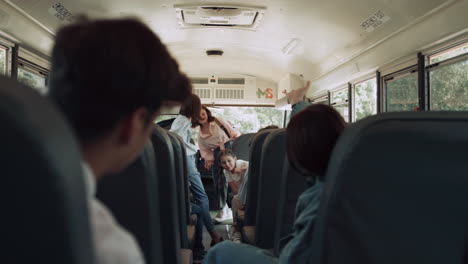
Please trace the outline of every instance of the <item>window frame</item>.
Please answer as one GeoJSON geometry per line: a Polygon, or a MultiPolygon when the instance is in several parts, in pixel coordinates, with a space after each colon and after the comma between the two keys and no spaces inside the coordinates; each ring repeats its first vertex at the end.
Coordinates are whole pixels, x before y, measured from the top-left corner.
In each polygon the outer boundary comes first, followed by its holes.
{"type": "Polygon", "coordinates": [[[430,76],[433,71],[443,67],[451,65],[457,63],[461,61],[468,60],[468,53],[460,54],[451,58],[446,59],[442,61],[436,62],[431,64],[430,62],[432,57],[444,54],[460,47],[467,46],[468,44],[468,39],[465,38],[460,41],[456,42],[440,47],[429,52],[424,55],[425,61],[424,67],[425,79],[425,85],[424,90],[426,94],[426,101],[425,106],[428,111],[432,110],[431,103],[432,99],[431,90],[431,85],[430,76]]]}
{"type": "MultiPolygon", "coordinates": [[[[412,74],[416,74],[417,75],[418,83],[418,87],[419,85],[419,69],[418,64],[414,64],[414,65],[409,66],[391,73],[387,74],[386,75],[381,77],[382,87],[381,86],[382,108],[383,112],[388,112],[388,95],[387,82],[391,81],[395,81],[399,79],[403,78],[412,74]]],[[[419,108],[419,87],[418,88],[418,101],[417,103],[419,108]]]]}
{"type": "Polygon", "coordinates": [[[310,103],[315,104],[325,102],[326,105],[330,105],[330,92],[329,90],[325,90],[325,92],[322,91],[319,95],[316,95],[312,97],[314,99],[309,99],[310,103]]]}
{"type": "MultiPolygon", "coordinates": [[[[430,65],[429,65],[425,67],[426,75],[426,84],[427,82],[426,93],[428,94],[427,103],[427,109],[430,110],[432,109],[432,94],[431,87],[432,89],[431,77],[431,73],[436,70],[445,67],[464,61],[468,61],[468,53],[465,53],[449,59],[430,65]]],[[[452,111],[456,111],[458,110],[454,110],[452,111]]]]}
{"type": "Polygon", "coordinates": [[[18,78],[19,74],[18,74],[20,69],[38,76],[44,77],[44,84],[47,91],[48,82],[49,70],[38,65],[21,57],[18,58],[17,68],[17,72],[16,77],[18,81],[20,81],[18,78]]]}
{"type": "Polygon", "coordinates": [[[0,38],[0,46],[6,50],[6,57],[5,64],[6,62],[5,69],[5,76],[11,76],[12,72],[12,66],[13,60],[12,62],[13,53],[13,49],[15,46],[15,44],[3,38],[0,38]]]}
{"type": "Polygon", "coordinates": [[[348,117],[347,115],[348,122],[349,124],[351,122],[350,115],[351,108],[350,110],[351,104],[349,88],[349,84],[345,84],[345,85],[338,86],[338,87],[332,90],[330,90],[330,106],[331,106],[336,109],[336,107],[342,106],[346,104],[348,109],[348,117]],[[338,103],[333,101],[333,95],[339,92],[343,92],[341,91],[346,91],[347,97],[347,99],[338,103]]]}
{"type": "MultiPolygon", "coordinates": [[[[356,85],[366,82],[370,80],[375,79],[376,85],[376,92],[375,97],[376,95],[376,101],[375,103],[377,108],[378,105],[377,99],[378,100],[379,100],[378,95],[379,93],[377,85],[378,85],[377,77],[376,73],[372,73],[374,74],[368,74],[363,77],[350,82],[350,86],[351,102],[350,115],[351,117],[350,122],[356,122],[355,105],[356,104],[355,93],[356,85]]],[[[376,113],[374,114],[376,114],[380,111],[376,108],[376,113]]]]}

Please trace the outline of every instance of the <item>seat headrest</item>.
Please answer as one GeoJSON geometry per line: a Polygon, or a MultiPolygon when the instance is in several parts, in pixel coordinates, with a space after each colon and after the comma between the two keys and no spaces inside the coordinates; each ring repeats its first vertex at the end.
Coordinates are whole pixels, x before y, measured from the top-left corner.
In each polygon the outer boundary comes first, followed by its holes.
{"type": "Polygon", "coordinates": [[[339,140],[333,152],[325,180],[325,191],[322,200],[317,236],[314,241],[324,241],[323,236],[327,236],[326,248],[328,263],[337,263],[345,259],[350,263],[362,263],[364,259],[374,263],[463,263],[466,247],[466,231],[468,227],[468,179],[467,175],[468,167],[468,112],[407,112],[405,113],[389,113],[371,117],[358,122],[350,126],[339,140]]]}
{"type": "Polygon", "coordinates": [[[253,136],[255,136],[255,133],[247,133],[249,134],[244,134],[233,141],[232,148],[233,152],[235,153],[238,159],[247,160],[249,159],[250,145],[253,136]]]}
{"type": "Polygon", "coordinates": [[[81,170],[79,149],[72,132],[59,112],[47,99],[34,90],[19,84],[14,80],[0,76],[0,121],[3,127],[0,131],[2,170],[2,196],[2,210],[7,213],[1,218],[2,239],[9,242],[3,250],[13,257],[15,263],[41,262],[48,263],[94,263],[90,234],[86,194],[83,175],[81,170]]]}

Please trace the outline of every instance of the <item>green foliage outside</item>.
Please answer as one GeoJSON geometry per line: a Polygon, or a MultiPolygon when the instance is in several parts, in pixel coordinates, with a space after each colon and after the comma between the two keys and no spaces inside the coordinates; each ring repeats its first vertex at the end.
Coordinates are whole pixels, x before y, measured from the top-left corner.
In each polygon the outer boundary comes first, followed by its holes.
{"type": "Polygon", "coordinates": [[[397,79],[391,80],[385,83],[386,87],[386,107],[387,112],[398,111],[413,111],[413,109],[419,105],[418,98],[418,77],[417,73],[413,73],[397,79]]]}
{"type": "Polygon", "coordinates": [[[332,103],[336,103],[338,104],[347,100],[348,100],[348,89],[346,88],[332,93],[331,98],[332,96],[331,101],[332,103]]]}
{"type": "Polygon", "coordinates": [[[457,48],[456,48],[442,54],[434,56],[430,58],[430,64],[432,64],[440,62],[463,54],[468,53],[468,44],[465,45],[461,47],[457,48]]]}
{"type": "Polygon", "coordinates": [[[1,74],[5,75],[6,73],[6,54],[7,54],[5,49],[0,48],[0,74],[1,74]]]}
{"type": "Polygon", "coordinates": [[[346,122],[349,122],[349,104],[345,102],[348,100],[348,89],[346,88],[332,93],[331,96],[331,101],[334,108],[339,112],[346,122]]]}
{"type": "Polygon", "coordinates": [[[346,102],[346,104],[341,104],[333,107],[337,110],[346,122],[349,122],[349,106],[346,102]]]}
{"type": "Polygon", "coordinates": [[[468,111],[468,60],[464,60],[456,63],[442,66],[429,72],[430,80],[430,96],[431,110],[453,110],[468,111]]]}
{"type": "Polygon", "coordinates": [[[376,78],[356,84],[354,87],[354,117],[356,121],[368,116],[372,115],[377,113],[377,91],[376,78]]]}
{"type": "Polygon", "coordinates": [[[236,130],[243,134],[257,132],[261,128],[271,125],[283,126],[283,121],[284,111],[269,107],[216,107],[210,108],[214,116],[220,117],[224,119],[230,123],[234,128],[236,130]]]}
{"type": "Polygon", "coordinates": [[[45,94],[46,90],[45,81],[45,77],[31,73],[31,72],[19,68],[18,70],[18,74],[17,79],[22,83],[38,90],[43,94],[45,94]]]}

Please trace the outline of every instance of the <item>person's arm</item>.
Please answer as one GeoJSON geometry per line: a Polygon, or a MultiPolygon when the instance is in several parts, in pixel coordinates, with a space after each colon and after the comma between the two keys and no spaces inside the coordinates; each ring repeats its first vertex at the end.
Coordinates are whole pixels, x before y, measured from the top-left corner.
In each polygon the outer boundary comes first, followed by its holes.
{"type": "Polygon", "coordinates": [[[234,173],[240,173],[244,174],[248,167],[248,162],[247,164],[243,164],[239,167],[234,169],[234,173]]]}
{"type": "Polygon", "coordinates": [[[244,174],[248,168],[249,164],[249,162],[248,161],[238,160],[238,167],[237,165],[235,169],[234,168],[234,173],[240,173],[244,174]]]}
{"type": "Polygon", "coordinates": [[[290,115],[290,119],[294,116],[299,112],[301,111],[310,105],[311,104],[304,101],[301,101],[293,105],[292,106],[292,110],[290,115]]]}
{"type": "Polygon", "coordinates": [[[292,91],[288,93],[287,94],[288,101],[292,106],[292,111],[290,117],[291,118],[296,114],[308,106],[309,104],[303,100],[309,89],[310,85],[310,81],[307,81],[306,85],[303,87],[292,91]]]}
{"type": "Polygon", "coordinates": [[[235,130],[234,129],[231,125],[230,123],[225,120],[221,118],[217,118],[221,124],[225,127],[228,132],[230,136],[230,139],[233,140],[240,136],[240,133],[235,130]]]}
{"type": "Polygon", "coordinates": [[[197,149],[195,145],[190,142],[189,133],[190,128],[191,130],[191,123],[190,119],[182,115],[179,115],[173,122],[169,131],[173,132],[180,136],[183,140],[186,148],[189,153],[189,151],[195,153],[197,149]]]}

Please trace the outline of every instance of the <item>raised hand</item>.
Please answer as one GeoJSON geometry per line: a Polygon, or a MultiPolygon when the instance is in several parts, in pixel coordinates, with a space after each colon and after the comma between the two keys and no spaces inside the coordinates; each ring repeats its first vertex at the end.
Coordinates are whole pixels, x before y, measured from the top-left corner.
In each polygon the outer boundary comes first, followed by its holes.
{"type": "Polygon", "coordinates": [[[310,87],[310,81],[307,81],[306,85],[303,87],[292,91],[286,94],[288,101],[291,105],[293,105],[303,100],[304,97],[307,93],[310,87]]]}

